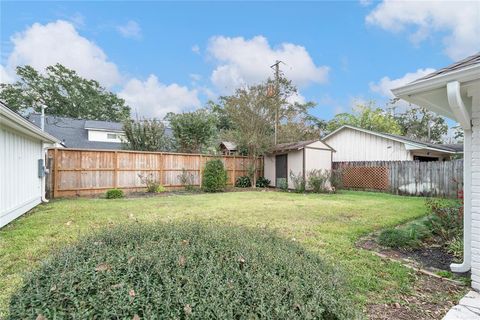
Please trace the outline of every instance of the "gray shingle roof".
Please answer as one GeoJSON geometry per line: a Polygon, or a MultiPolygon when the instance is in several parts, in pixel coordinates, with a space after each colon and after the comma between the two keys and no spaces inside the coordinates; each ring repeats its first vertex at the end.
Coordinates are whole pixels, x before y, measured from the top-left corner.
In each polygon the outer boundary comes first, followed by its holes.
{"type": "Polygon", "coordinates": [[[461,60],[456,62],[446,67],[440,69],[423,77],[416,80],[411,83],[414,83],[423,80],[429,79],[434,77],[438,75],[450,73],[450,72],[472,66],[476,64],[480,64],[480,52],[461,60]]]}
{"type": "MultiPolygon", "coordinates": [[[[57,138],[68,148],[102,149],[122,149],[122,143],[108,142],[88,141],[88,130],[84,129],[86,128],[85,124],[87,120],[45,115],[45,131],[57,138]]],[[[26,118],[40,128],[40,114],[32,113],[26,118]]]]}
{"type": "Polygon", "coordinates": [[[123,124],[119,122],[100,121],[98,120],[85,120],[85,129],[96,129],[100,130],[117,131],[123,131],[123,124]]]}

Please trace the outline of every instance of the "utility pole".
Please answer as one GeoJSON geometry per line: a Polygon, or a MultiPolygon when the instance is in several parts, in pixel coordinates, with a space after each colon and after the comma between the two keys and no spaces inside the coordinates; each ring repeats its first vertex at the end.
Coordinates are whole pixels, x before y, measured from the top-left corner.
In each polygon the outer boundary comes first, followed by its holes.
{"type": "Polygon", "coordinates": [[[280,69],[279,65],[284,62],[277,60],[276,60],[275,64],[274,64],[270,67],[275,70],[275,90],[274,97],[276,98],[275,105],[275,115],[274,136],[274,144],[277,145],[278,137],[279,112],[280,104],[279,80],[280,74],[280,69]]]}

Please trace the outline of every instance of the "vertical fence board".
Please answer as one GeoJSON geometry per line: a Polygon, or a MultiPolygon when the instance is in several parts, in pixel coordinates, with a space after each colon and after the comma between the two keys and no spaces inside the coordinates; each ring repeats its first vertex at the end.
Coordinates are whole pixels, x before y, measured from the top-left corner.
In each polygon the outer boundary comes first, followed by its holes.
{"type": "MultiPolygon", "coordinates": [[[[50,184],[50,188],[53,198],[80,195],[92,195],[104,192],[108,189],[116,187],[128,191],[139,191],[144,190],[145,186],[141,178],[147,176],[160,181],[169,190],[183,187],[180,182],[180,176],[183,170],[193,175],[193,184],[200,187],[203,169],[207,161],[214,159],[219,159],[224,163],[228,177],[228,185],[234,185],[236,177],[248,174],[248,168],[253,160],[242,156],[218,156],[194,154],[186,154],[162,152],[140,152],[121,150],[55,149],[49,150],[49,156],[52,160],[51,166],[53,170],[50,184]]],[[[257,172],[259,176],[263,174],[262,159],[257,159],[257,172]]]]}

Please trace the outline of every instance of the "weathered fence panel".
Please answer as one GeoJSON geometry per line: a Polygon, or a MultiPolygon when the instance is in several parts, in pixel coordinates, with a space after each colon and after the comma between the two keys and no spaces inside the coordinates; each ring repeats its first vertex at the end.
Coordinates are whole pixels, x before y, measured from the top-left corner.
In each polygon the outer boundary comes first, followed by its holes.
{"type": "MultiPolygon", "coordinates": [[[[189,154],[162,152],[149,152],[117,150],[58,149],[49,149],[50,176],[48,189],[50,198],[89,195],[104,193],[107,189],[116,188],[122,189],[127,192],[145,190],[145,185],[139,175],[147,175],[157,180],[169,190],[183,187],[180,182],[180,176],[184,169],[193,175],[193,185],[200,187],[203,169],[207,161],[213,159],[220,159],[224,163],[228,176],[227,185],[233,185],[237,177],[247,175],[252,159],[241,156],[219,156],[196,154],[189,154]]],[[[263,159],[259,158],[257,162],[257,175],[263,175],[263,159]]]]}
{"type": "Polygon", "coordinates": [[[457,197],[459,191],[463,189],[463,160],[422,162],[414,161],[385,161],[363,162],[333,162],[333,169],[341,171],[343,188],[349,189],[378,190],[399,194],[446,197],[453,198],[457,197]]]}

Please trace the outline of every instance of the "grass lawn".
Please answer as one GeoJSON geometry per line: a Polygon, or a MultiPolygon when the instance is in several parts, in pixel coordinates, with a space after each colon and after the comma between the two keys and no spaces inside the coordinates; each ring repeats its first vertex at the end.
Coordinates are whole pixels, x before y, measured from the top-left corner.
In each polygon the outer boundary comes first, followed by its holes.
{"type": "Polygon", "coordinates": [[[309,249],[345,270],[352,293],[360,308],[370,302],[392,302],[402,293],[408,293],[414,280],[411,271],[397,263],[383,261],[370,253],[356,248],[353,243],[361,236],[374,230],[396,225],[421,216],[425,214],[424,198],[404,197],[378,193],[358,192],[344,192],[333,195],[298,194],[274,192],[235,192],[233,193],[189,195],[114,200],[96,199],[74,199],[58,200],[38,207],[28,214],[0,230],[0,318],[6,314],[10,296],[21,282],[23,273],[32,269],[54,249],[72,242],[80,236],[94,229],[124,223],[181,220],[209,220],[234,224],[274,228],[287,238],[294,238],[309,249]]]}

